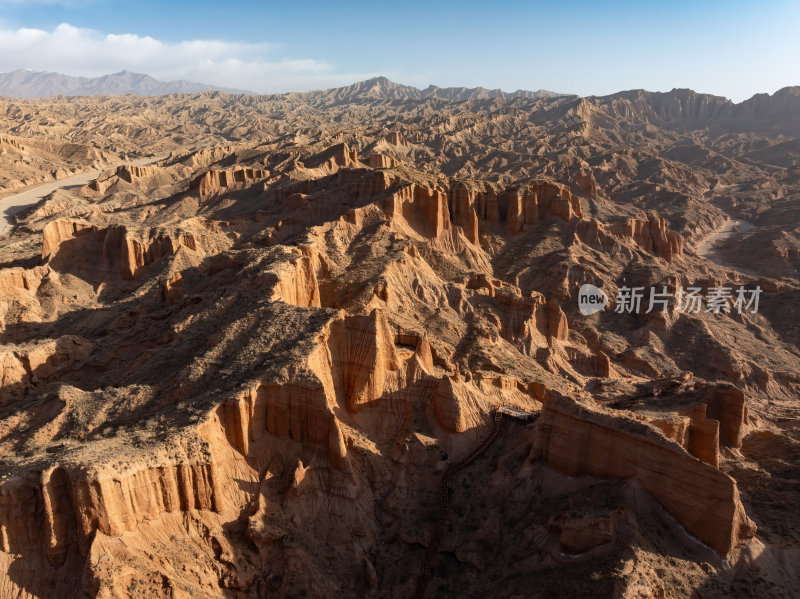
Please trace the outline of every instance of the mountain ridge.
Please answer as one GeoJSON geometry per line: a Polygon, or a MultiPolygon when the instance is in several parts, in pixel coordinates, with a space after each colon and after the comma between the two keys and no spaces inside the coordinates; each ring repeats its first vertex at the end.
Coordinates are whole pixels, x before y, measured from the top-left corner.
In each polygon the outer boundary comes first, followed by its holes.
{"type": "Polygon", "coordinates": [[[455,86],[443,87],[432,84],[422,88],[395,82],[384,76],[377,76],[348,85],[317,90],[265,94],[185,80],[161,81],[147,74],[133,72],[126,69],[119,72],[96,77],[71,76],[55,72],[19,69],[0,74],[0,96],[12,98],[43,98],[57,96],[126,95],[157,96],[178,93],[196,94],[206,92],[218,92],[236,95],[248,95],[264,97],[311,98],[331,96],[340,101],[359,99],[418,100],[435,98],[454,101],[521,98],[542,99],[570,97],[604,101],[622,99],[630,101],[643,100],[652,105],[659,104],[698,102],[714,106],[720,111],[748,112],[749,107],[770,102],[780,102],[794,108],[800,105],[800,86],[786,86],[772,93],[759,93],[741,102],[734,102],[726,97],[685,88],[674,88],[668,92],[652,91],[641,88],[622,90],[610,94],[581,96],[542,89],[534,90],[518,89],[510,93],[497,88],[455,86]]]}
{"type": "Polygon", "coordinates": [[[84,77],[67,75],[54,72],[17,69],[17,70],[0,74],[0,96],[19,98],[34,98],[51,97],[59,95],[72,96],[115,95],[129,94],[147,96],[167,95],[175,93],[200,93],[204,91],[219,91],[227,93],[250,93],[241,90],[182,80],[163,82],[149,75],[126,70],[97,77],[84,77]]]}
{"type": "Polygon", "coordinates": [[[772,94],[760,93],[740,102],[734,102],[727,98],[683,88],[678,88],[665,92],[653,92],[641,89],[623,91],[603,96],[589,96],[582,99],[597,106],[602,106],[606,113],[633,122],[651,122],[673,127],[731,127],[738,129],[758,130],[765,128],[772,131],[778,128],[786,132],[800,133],[800,86],[785,86],[772,94]]]}
{"type": "Polygon", "coordinates": [[[32,99],[60,96],[76,97],[97,95],[110,96],[130,94],[144,97],[177,94],[225,94],[243,96],[242,101],[285,100],[319,106],[330,106],[354,103],[389,101],[411,102],[418,101],[472,102],[565,101],[562,108],[583,111],[582,118],[594,113],[598,117],[635,121],[641,126],[647,122],[679,129],[717,127],[723,126],[741,129],[800,131],[800,86],[787,86],[771,94],[761,93],[737,103],[725,97],[678,87],[666,92],[655,92],[642,89],[623,90],[612,94],[583,96],[559,93],[546,90],[505,92],[501,89],[429,86],[422,88],[395,82],[381,75],[345,86],[312,91],[260,94],[180,80],[163,83],[148,75],[124,71],[96,78],[74,77],[53,73],[16,70],[9,73],[0,73],[0,95],[11,98],[32,99]]]}
{"type": "Polygon", "coordinates": [[[431,84],[423,89],[395,82],[383,76],[377,76],[351,85],[320,91],[327,92],[340,90],[347,95],[357,95],[387,99],[419,99],[438,98],[457,101],[463,101],[469,99],[483,99],[523,97],[528,98],[549,98],[569,95],[542,89],[534,91],[520,89],[513,92],[505,92],[499,88],[489,89],[481,86],[470,88],[461,86],[455,87],[442,87],[431,84]]]}

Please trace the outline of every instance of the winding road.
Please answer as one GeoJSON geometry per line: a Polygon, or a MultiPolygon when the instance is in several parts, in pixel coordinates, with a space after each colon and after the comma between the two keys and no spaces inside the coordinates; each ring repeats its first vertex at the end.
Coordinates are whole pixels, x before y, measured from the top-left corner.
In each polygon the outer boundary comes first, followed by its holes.
{"type": "Polygon", "coordinates": [[[729,216],[717,229],[701,241],[696,247],[696,253],[722,267],[736,270],[744,274],[757,275],[725,260],[720,256],[719,249],[724,242],[737,234],[745,232],[755,227],[755,225],[747,221],[741,219],[733,218],[729,216]]]}
{"type": "Polygon", "coordinates": [[[136,166],[142,166],[155,163],[164,157],[149,157],[132,161],[128,161],[99,170],[88,171],[49,183],[35,185],[27,187],[10,195],[0,198],[0,236],[4,235],[12,229],[15,223],[15,215],[20,212],[34,205],[49,194],[57,190],[82,186],[97,178],[104,170],[114,169],[125,164],[136,166]]]}

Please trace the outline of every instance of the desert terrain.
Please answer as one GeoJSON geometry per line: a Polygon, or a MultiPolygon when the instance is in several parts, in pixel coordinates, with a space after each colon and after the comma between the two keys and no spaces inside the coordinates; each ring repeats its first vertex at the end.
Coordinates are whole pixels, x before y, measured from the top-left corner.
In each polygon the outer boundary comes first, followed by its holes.
{"type": "Polygon", "coordinates": [[[221,93],[0,100],[0,433],[0,597],[203,598],[316,597],[612,597],[632,599],[800,596],[800,88],[787,88],[739,103],[687,90],[656,93],[639,90],[598,97],[453,88],[419,90],[378,78],[339,89],[266,96],[221,93]],[[674,296],[687,288],[734,290],[724,310],[683,310],[674,296]],[[586,284],[602,289],[611,302],[590,316],[579,310],[580,290],[586,284]],[[758,309],[734,309],[736,288],[760,290],[758,309]],[[642,310],[616,310],[629,288],[645,289],[642,310]],[[659,309],[646,311],[651,287],[674,297],[659,309]]]}

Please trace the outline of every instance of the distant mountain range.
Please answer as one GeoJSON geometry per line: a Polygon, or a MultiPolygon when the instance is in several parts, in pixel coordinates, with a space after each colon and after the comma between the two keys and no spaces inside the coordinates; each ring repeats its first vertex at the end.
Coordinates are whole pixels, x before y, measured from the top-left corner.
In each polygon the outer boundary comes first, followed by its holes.
{"type": "Polygon", "coordinates": [[[581,97],[573,94],[561,94],[546,90],[505,92],[498,89],[429,86],[423,89],[397,83],[383,77],[376,77],[352,85],[324,90],[262,96],[257,99],[287,99],[309,104],[318,108],[349,104],[364,104],[383,101],[406,101],[440,99],[457,102],[469,100],[518,99],[543,100],[555,113],[543,111],[541,118],[553,118],[559,109],[582,111],[588,122],[607,119],[626,124],[629,131],[645,128],[649,123],[680,131],[708,127],[720,129],[763,131],[772,135],[782,131],[787,134],[800,135],[800,86],[785,87],[771,94],[761,93],[737,104],[725,97],[697,92],[690,89],[674,89],[668,92],[652,92],[641,89],[627,90],[604,96],[581,97]]]}
{"type": "Polygon", "coordinates": [[[252,93],[244,91],[182,80],[163,82],[145,74],[134,73],[127,70],[95,78],[77,77],[51,72],[39,72],[28,70],[17,70],[9,73],[0,73],[0,96],[24,98],[49,97],[58,95],[75,96],[108,95],[120,95],[129,94],[145,96],[166,95],[176,93],[198,93],[206,91],[220,91],[228,93],[252,93]]]}
{"type": "MultiPolygon", "coordinates": [[[[70,96],[119,95],[129,94],[145,96],[167,95],[175,93],[200,93],[206,91],[218,91],[234,94],[253,94],[251,92],[183,80],[163,82],[148,75],[124,71],[95,78],[77,77],[51,72],[39,72],[27,70],[17,70],[9,73],[0,73],[0,96],[24,98],[50,97],[60,95],[70,96]]],[[[394,99],[405,100],[439,98],[456,101],[472,99],[513,98],[517,97],[534,98],[548,98],[562,95],[547,90],[505,92],[499,89],[452,87],[444,88],[432,85],[424,89],[396,83],[384,77],[376,77],[351,85],[333,89],[297,93],[307,96],[332,95],[344,102],[354,98],[365,99],[394,99]]],[[[293,96],[295,93],[279,94],[293,96]]]]}
{"type": "Polygon", "coordinates": [[[194,94],[210,91],[249,95],[242,100],[247,103],[281,99],[327,107],[347,103],[362,104],[380,101],[446,100],[458,102],[470,100],[513,99],[555,100],[580,100],[577,110],[599,103],[608,106],[602,111],[610,113],[605,117],[630,122],[630,127],[641,127],[647,122],[680,129],[703,127],[726,127],[730,129],[747,129],[800,134],[800,87],[786,87],[772,94],[758,94],[740,103],[735,103],[724,97],[700,93],[687,89],[674,89],[669,92],[651,92],[643,90],[630,90],[600,97],[591,96],[581,99],[575,95],[561,94],[546,90],[505,92],[499,89],[429,86],[423,89],[394,82],[385,77],[376,77],[347,86],[315,91],[260,95],[250,92],[182,80],[162,82],[148,75],[125,71],[96,78],[74,77],[56,73],[18,70],[8,73],[0,73],[0,96],[24,98],[50,97],[55,96],[124,95],[153,96],[179,93],[194,94]]]}
{"type": "Polygon", "coordinates": [[[455,87],[448,87],[444,88],[432,85],[422,89],[394,82],[385,77],[376,77],[347,86],[338,88],[304,93],[305,96],[325,95],[337,97],[343,101],[347,101],[353,98],[366,99],[389,99],[406,100],[440,98],[455,101],[462,101],[472,99],[513,98],[519,97],[530,98],[550,98],[564,95],[555,92],[544,90],[533,91],[519,90],[512,92],[505,92],[499,89],[455,87]]]}

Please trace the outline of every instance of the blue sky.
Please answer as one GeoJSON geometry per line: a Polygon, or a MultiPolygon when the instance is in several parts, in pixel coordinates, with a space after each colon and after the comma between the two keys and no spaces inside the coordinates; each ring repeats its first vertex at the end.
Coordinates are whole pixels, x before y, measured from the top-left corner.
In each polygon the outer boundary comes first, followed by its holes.
{"type": "Polygon", "coordinates": [[[800,85],[800,2],[793,0],[754,1],[738,0],[567,2],[384,2],[252,2],[64,0],[0,0],[0,71],[28,68],[91,76],[128,69],[167,79],[183,78],[264,92],[316,89],[347,84],[379,74],[415,86],[444,85],[499,87],[508,90],[541,88],[584,95],[605,94],[638,87],[663,92],[678,86],[726,96],[740,102],[757,92],[772,92],[787,85],[800,85]]]}

